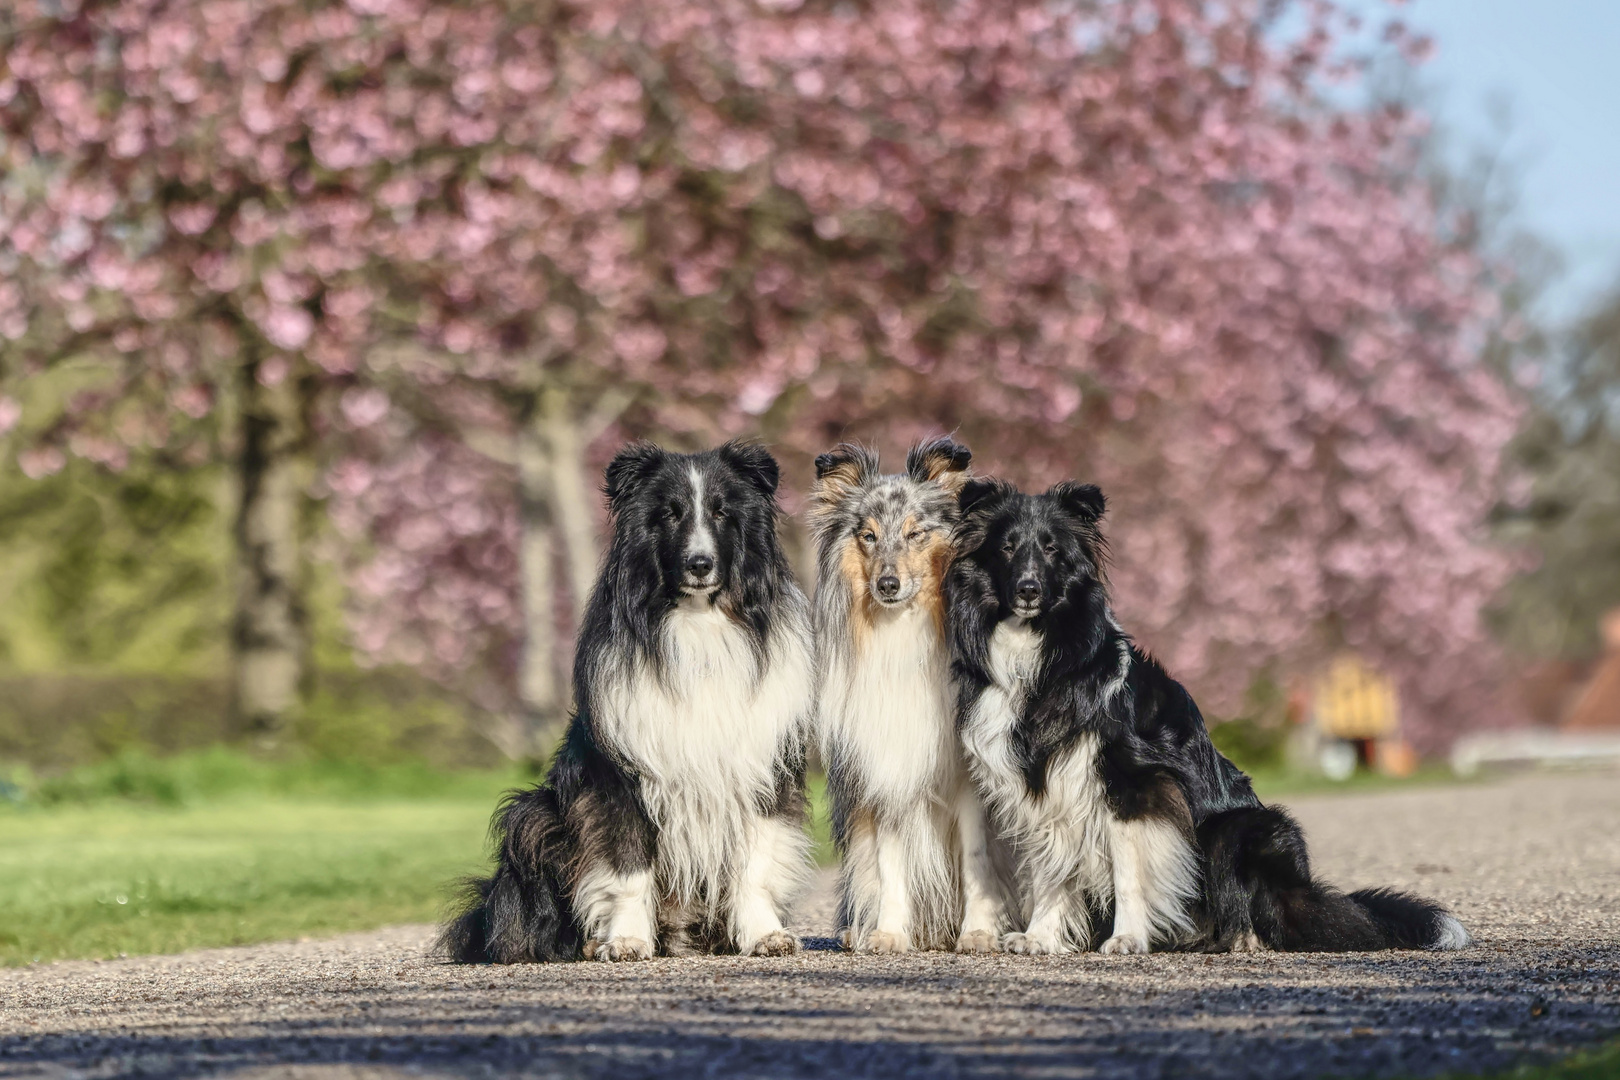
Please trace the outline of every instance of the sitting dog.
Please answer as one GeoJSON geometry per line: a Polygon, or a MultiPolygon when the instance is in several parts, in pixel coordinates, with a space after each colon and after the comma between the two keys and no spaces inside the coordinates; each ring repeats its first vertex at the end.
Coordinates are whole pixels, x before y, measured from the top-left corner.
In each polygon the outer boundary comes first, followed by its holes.
{"type": "Polygon", "coordinates": [[[778,956],[798,951],[799,941],[783,928],[786,906],[810,868],[805,830],[804,754],[810,710],[812,653],[808,605],[790,573],[777,536],[778,463],[760,447],[734,443],[689,456],[638,443],[620,451],[605,471],[613,540],[584,617],[575,664],[576,713],[544,784],[508,795],[493,823],[499,859],[493,877],[471,883],[466,908],[442,933],[441,948],[456,961],[507,963],[592,958],[617,962],[699,950],[778,956]]]}
{"type": "Polygon", "coordinates": [[[1113,617],[1104,576],[1103,495],[1095,486],[1060,483],[1042,495],[1025,495],[1005,483],[971,481],[961,490],[960,556],[949,575],[948,596],[954,678],[966,753],[993,815],[1015,844],[1030,907],[1027,929],[1007,936],[1006,950],[1031,955],[1094,948],[1111,907],[1113,933],[1100,943],[1104,953],[1144,953],[1155,946],[1232,950],[1356,951],[1395,948],[1461,949],[1470,939],[1459,922],[1436,903],[1382,888],[1343,894],[1312,878],[1302,832],[1286,812],[1260,804],[1247,777],[1215,750],[1190,694],[1134,645],[1113,617]]]}
{"type": "Polygon", "coordinates": [[[912,448],[904,475],[881,475],[876,454],[847,444],[817,458],[809,511],[819,556],[815,611],[822,754],[827,769],[835,838],[842,860],[840,919],[847,948],[878,953],[951,947],[970,952],[993,951],[998,945],[1003,909],[982,808],[963,761],[954,726],[943,616],[943,578],[952,557],[957,491],[966,479],[971,452],[946,438],[912,448]]]}

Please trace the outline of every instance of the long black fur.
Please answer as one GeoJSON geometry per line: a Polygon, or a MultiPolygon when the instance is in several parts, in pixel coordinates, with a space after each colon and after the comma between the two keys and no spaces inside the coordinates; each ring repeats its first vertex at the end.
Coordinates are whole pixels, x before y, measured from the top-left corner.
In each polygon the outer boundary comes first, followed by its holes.
{"type": "MultiPolygon", "coordinates": [[[[713,508],[683,505],[685,472],[696,467],[705,476],[708,497],[724,506],[724,518],[716,527],[718,588],[716,602],[745,629],[762,657],[779,606],[796,586],[777,537],[777,461],[760,446],[735,442],[702,453],[683,456],[643,442],[627,446],[606,468],[604,488],[612,521],[611,544],[582,621],[574,662],[575,712],[543,784],[506,794],[491,823],[497,865],[492,876],[465,882],[458,911],[440,933],[438,951],[456,963],[509,963],[580,960],[588,944],[570,898],[580,873],[605,861],[619,874],[651,867],[662,839],[641,800],[635,768],[603,745],[591,713],[591,688],[613,668],[639,658],[659,667],[668,662],[659,645],[662,623],[681,597],[681,557],[696,514],[713,508]]],[[[805,812],[803,753],[785,755],[779,767],[774,799],[759,812],[802,820],[805,812]]],[[[674,927],[711,951],[724,946],[724,926],[674,927]]]]}
{"type": "Polygon", "coordinates": [[[990,639],[998,622],[1012,617],[1017,579],[1033,572],[1040,582],[1044,605],[1030,623],[1042,634],[1040,661],[1025,709],[1014,728],[1013,743],[1030,799],[1042,797],[1052,765],[1088,732],[1100,740],[1096,768],[1110,811],[1124,821],[1150,815],[1194,829],[1201,868],[1201,910],[1191,913],[1203,936],[1183,946],[1227,950],[1253,932],[1269,948],[1296,951],[1350,951],[1456,945],[1461,931],[1440,904],[1383,888],[1344,894],[1312,877],[1303,833],[1286,811],[1262,805],[1246,776],[1214,748],[1197,706],[1186,689],[1132,642],[1111,615],[1105,573],[1107,547],[1099,526],[1106,500],[1095,486],[1061,483],[1041,495],[1026,495],[1003,481],[973,480],[961,491],[960,553],[947,580],[948,616],[960,723],[989,683],[990,639]],[[1107,692],[1120,677],[1122,648],[1129,656],[1122,688],[1107,692]]]}

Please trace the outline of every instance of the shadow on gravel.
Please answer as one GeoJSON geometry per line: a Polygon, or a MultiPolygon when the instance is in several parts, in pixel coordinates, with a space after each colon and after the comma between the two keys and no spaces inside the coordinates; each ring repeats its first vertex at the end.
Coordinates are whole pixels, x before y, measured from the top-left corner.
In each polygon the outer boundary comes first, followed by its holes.
{"type": "Polygon", "coordinates": [[[1260,959],[1203,965],[1197,957],[1166,957],[1114,964],[1087,958],[978,966],[941,957],[911,959],[880,972],[831,963],[780,971],[724,967],[665,987],[656,968],[631,979],[623,969],[505,969],[484,989],[444,980],[448,969],[429,969],[410,984],[375,983],[315,1001],[313,985],[288,985],[275,1010],[233,1016],[215,1038],[111,1030],[70,1035],[41,1034],[0,1040],[0,1079],[76,1074],[97,1078],[289,1077],[313,1080],[442,1076],[679,1077],[695,1075],[769,1077],[906,1077],[1415,1076],[1488,1070],[1574,1048],[1620,1029],[1620,946],[1599,945],[1556,955],[1540,967],[1507,967],[1484,948],[1444,959],[1419,956],[1260,959]]]}

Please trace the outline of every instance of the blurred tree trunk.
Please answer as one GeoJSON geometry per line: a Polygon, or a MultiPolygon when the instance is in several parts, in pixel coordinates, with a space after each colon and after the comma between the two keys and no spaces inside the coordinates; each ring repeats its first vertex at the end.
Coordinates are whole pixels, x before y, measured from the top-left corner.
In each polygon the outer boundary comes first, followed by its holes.
{"type": "Polygon", "coordinates": [[[618,418],[633,396],[617,388],[597,395],[588,411],[581,407],[587,397],[555,382],[537,389],[527,404],[517,437],[517,462],[519,475],[522,582],[525,635],[519,686],[533,752],[543,755],[566,721],[571,705],[571,647],[558,633],[565,626],[578,633],[599,564],[595,488],[587,474],[586,448],[618,418]],[[559,610],[559,585],[566,587],[569,595],[568,619],[559,610]]]}
{"type": "Polygon", "coordinates": [[[566,718],[568,705],[557,631],[557,564],[560,546],[554,495],[554,452],[546,412],[541,403],[547,392],[539,390],[531,400],[518,428],[516,447],[519,487],[520,554],[524,639],[518,687],[527,731],[528,753],[542,755],[547,741],[560,730],[566,718]]]}
{"type": "Polygon", "coordinates": [[[308,651],[306,616],[302,599],[300,544],[300,461],[303,422],[296,380],[289,374],[267,386],[258,360],[242,365],[240,378],[241,442],[237,465],[240,494],[235,528],[237,593],[232,636],[232,702],[239,722],[261,743],[278,742],[297,713],[306,684],[308,651]]]}
{"type": "Polygon", "coordinates": [[[538,412],[552,451],[551,464],[552,490],[571,605],[573,627],[576,631],[581,623],[595,578],[598,558],[598,546],[594,515],[594,490],[588,482],[584,457],[586,447],[595,435],[577,421],[569,394],[559,388],[549,388],[541,392],[538,412]]]}

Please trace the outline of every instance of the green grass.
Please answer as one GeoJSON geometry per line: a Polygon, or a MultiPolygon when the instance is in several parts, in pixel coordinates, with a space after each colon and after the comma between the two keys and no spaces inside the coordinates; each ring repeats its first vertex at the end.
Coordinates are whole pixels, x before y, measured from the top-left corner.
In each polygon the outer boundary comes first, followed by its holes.
{"type": "Polygon", "coordinates": [[[500,791],[522,780],[515,772],[447,773],[417,763],[378,767],[326,762],[263,762],[218,749],[164,761],[130,756],[43,781],[12,776],[10,804],[0,798],[0,965],[74,957],[103,957],[270,940],[438,918],[444,910],[449,882],[484,865],[486,826],[500,791]]]}
{"type": "Polygon", "coordinates": [[[810,806],[810,817],[809,828],[813,844],[812,853],[817,866],[832,866],[837,864],[837,856],[832,839],[832,831],[829,806],[826,794],[826,776],[819,771],[808,775],[807,784],[810,806]]]}
{"type": "Polygon", "coordinates": [[[478,798],[385,799],[362,803],[317,799],[253,798],[197,807],[78,807],[0,814],[0,963],[177,951],[189,948],[254,942],[438,918],[445,906],[447,882],[482,865],[485,833],[494,793],[478,798]]]}
{"type": "Polygon", "coordinates": [[[1446,765],[1432,764],[1422,766],[1411,776],[1398,778],[1360,769],[1345,781],[1336,781],[1317,774],[1292,771],[1255,769],[1249,772],[1257,794],[1266,802],[1301,795],[1358,794],[1472,782],[1456,776],[1446,765]]]}
{"type": "MultiPolygon", "coordinates": [[[[1620,1041],[1596,1049],[1583,1051],[1551,1064],[1524,1066],[1514,1070],[1490,1075],[1492,1080],[1617,1080],[1620,1076],[1620,1041]]],[[[1454,1080],[1464,1080],[1463,1074],[1458,1074],[1454,1080]]]]}

